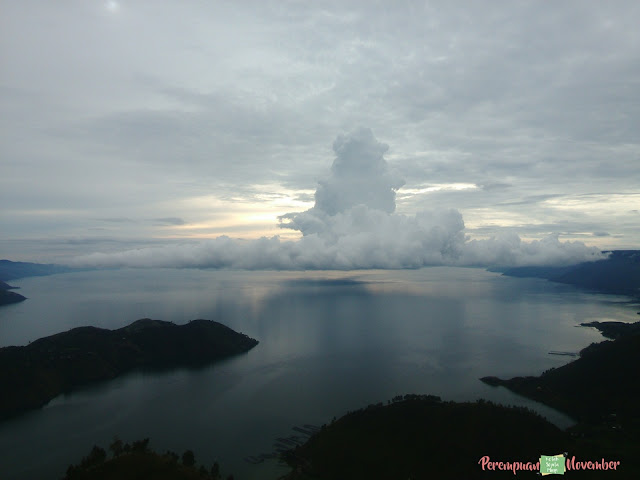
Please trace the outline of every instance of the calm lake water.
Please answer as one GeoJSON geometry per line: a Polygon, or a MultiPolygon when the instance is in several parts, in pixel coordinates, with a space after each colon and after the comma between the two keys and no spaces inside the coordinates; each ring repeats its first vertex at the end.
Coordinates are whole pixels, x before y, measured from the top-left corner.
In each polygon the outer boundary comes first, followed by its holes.
{"type": "Polygon", "coordinates": [[[57,398],[40,410],[0,424],[0,477],[7,480],[60,478],[69,463],[78,462],[95,443],[106,448],[116,435],[128,442],[149,436],[156,451],[193,449],[198,463],[209,465],[218,460],[224,473],[243,480],[274,478],[286,471],[273,461],[254,466],[242,459],[274,451],[274,439],[295,434],[291,427],[307,424],[321,425],[349,411],[405,393],[436,394],[447,400],[489,399],[503,403],[533,407],[560,426],[569,426],[569,418],[506,391],[486,386],[477,379],[486,375],[509,376],[535,374],[570,361],[572,357],[549,355],[549,351],[574,352],[603,337],[592,328],[575,328],[580,322],[598,320],[636,321],[636,310],[621,297],[584,293],[567,286],[534,279],[515,279],[477,269],[439,267],[408,271],[323,272],[248,272],[157,269],[96,271],[12,280],[28,301],[0,308],[0,346],[22,345],[41,337],[83,325],[118,328],[145,317],[183,323],[198,318],[216,320],[261,341],[252,351],[199,370],[181,369],[163,373],[134,373],[57,398]]]}

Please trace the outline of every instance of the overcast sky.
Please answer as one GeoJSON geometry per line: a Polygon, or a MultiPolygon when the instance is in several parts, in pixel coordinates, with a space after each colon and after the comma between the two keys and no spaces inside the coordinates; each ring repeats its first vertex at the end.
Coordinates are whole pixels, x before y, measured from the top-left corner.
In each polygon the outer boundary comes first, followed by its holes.
{"type": "Polygon", "coordinates": [[[178,247],[196,251],[186,263],[219,265],[222,243],[247,259],[247,247],[270,239],[277,259],[262,265],[268,268],[363,268],[448,263],[442,259],[455,250],[456,257],[475,264],[480,252],[497,249],[494,244],[474,242],[473,239],[552,246],[557,252],[573,241],[600,248],[640,248],[640,1],[503,1],[451,2],[356,1],[0,1],[0,258],[26,261],[71,261],[76,256],[125,265],[131,258],[121,252],[172,252],[168,264],[181,263],[175,257],[178,247]],[[371,250],[371,257],[350,228],[364,217],[379,248],[405,249],[395,237],[396,228],[406,228],[406,242],[419,236],[421,248],[434,245],[439,261],[432,255],[387,258],[371,250]],[[448,238],[434,240],[435,224],[448,238]]]}

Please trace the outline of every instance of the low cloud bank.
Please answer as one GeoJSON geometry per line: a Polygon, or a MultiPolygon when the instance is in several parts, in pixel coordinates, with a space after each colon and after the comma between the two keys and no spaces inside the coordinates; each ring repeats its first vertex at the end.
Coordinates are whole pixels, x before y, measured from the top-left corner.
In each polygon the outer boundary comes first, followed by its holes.
{"type": "Polygon", "coordinates": [[[561,242],[556,235],[538,241],[526,242],[512,234],[484,240],[471,240],[466,236],[462,215],[455,209],[422,211],[412,216],[395,214],[396,191],[405,183],[389,167],[383,156],[389,147],[377,141],[369,129],[360,129],[348,135],[340,135],[332,145],[336,156],[327,178],[319,182],[315,195],[315,206],[304,212],[294,212],[281,216],[279,226],[302,232],[302,239],[295,241],[282,241],[277,237],[246,240],[231,239],[225,236],[195,244],[147,248],[107,254],[97,253],[77,257],[72,264],[85,266],[180,267],[296,270],[303,269],[335,269],[340,270],[381,268],[385,269],[414,268],[437,265],[476,266],[566,265],[605,258],[599,250],[579,242],[561,242]]]}

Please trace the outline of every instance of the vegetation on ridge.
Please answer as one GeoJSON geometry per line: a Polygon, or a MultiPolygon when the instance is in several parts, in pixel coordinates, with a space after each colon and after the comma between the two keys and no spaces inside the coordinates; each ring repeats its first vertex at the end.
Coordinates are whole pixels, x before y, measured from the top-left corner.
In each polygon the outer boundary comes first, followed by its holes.
{"type": "Polygon", "coordinates": [[[324,427],[305,444],[287,453],[284,458],[294,468],[286,480],[329,479],[342,478],[368,480],[449,478],[453,479],[487,477],[513,477],[513,472],[483,471],[478,463],[482,457],[488,456],[494,460],[531,462],[535,465],[541,454],[561,453],[573,445],[573,438],[528,409],[502,406],[481,400],[471,403],[443,402],[437,396],[405,395],[386,405],[378,404],[348,414],[324,427]]]}
{"type": "MultiPolygon", "coordinates": [[[[108,454],[102,447],[94,446],[78,465],[69,465],[65,477],[61,480],[141,480],[145,479],[154,480],[223,480],[219,464],[215,462],[209,469],[203,465],[198,467],[193,451],[187,450],[180,456],[174,452],[170,451],[160,454],[149,449],[149,438],[125,444],[117,436],[109,447],[112,457],[108,458],[108,454]]],[[[233,480],[233,475],[228,475],[225,480],[233,480]]]]}
{"type": "Polygon", "coordinates": [[[123,328],[110,330],[93,327],[81,327],[37,340],[26,346],[0,348],[0,383],[3,387],[3,394],[0,398],[0,420],[17,414],[25,410],[41,407],[56,396],[88,383],[110,379],[137,368],[165,369],[183,366],[190,367],[202,365],[252,349],[258,342],[219,323],[206,320],[195,320],[180,326],[169,322],[147,319],[141,319],[123,328]]]}

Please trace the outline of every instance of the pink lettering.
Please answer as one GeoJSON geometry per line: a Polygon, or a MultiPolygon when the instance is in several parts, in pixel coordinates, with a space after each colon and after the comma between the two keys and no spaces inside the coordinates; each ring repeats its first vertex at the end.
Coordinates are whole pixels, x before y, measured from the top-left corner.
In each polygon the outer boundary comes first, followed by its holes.
{"type": "Polygon", "coordinates": [[[482,470],[485,470],[486,465],[489,463],[490,459],[490,457],[488,456],[483,456],[479,461],[478,463],[481,464],[482,470]]]}
{"type": "MultiPolygon", "coordinates": [[[[481,465],[482,470],[489,470],[493,471],[498,470],[503,471],[510,470],[515,476],[518,470],[540,471],[540,462],[533,463],[531,462],[515,462],[491,461],[490,456],[482,456],[477,463],[481,465]]],[[[565,463],[566,470],[616,470],[621,463],[620,461],[607,461],[603,458],[599,461],[576,461],[575,455],[570,458],[566,458],[565,463]]]]}

